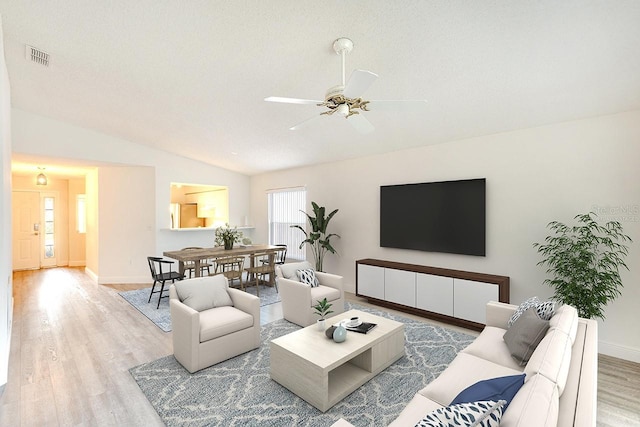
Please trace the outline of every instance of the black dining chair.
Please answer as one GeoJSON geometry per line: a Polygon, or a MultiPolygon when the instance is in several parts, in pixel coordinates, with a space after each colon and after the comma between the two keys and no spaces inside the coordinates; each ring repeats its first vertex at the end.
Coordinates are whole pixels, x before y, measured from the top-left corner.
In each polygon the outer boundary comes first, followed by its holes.
{"type": "MultiPolygon", "coordinates": [[[[285,244],[277,244],[273,246],[276,246],[280,248],[275,252],[275,259],[274,264],[279,265],[280,265],[284,264],[286,260],[287,250],[287,245],[285,244]]],[[[264,264],[268,264],[270,262],[267,260],[262,260],[263,265],[264,264]]]]}
{"type": "Polygon", "coordinates": [[[172,270],[173,261],[166,260],[160,257],[147,257],[148,262],[152,278],[153,278],[153,283],[148,302],[149,304],[154,293],[159,293],[157,307],[158,309],[162,298],[169,298],[168,294],[163,296],[163,292],[165,289],[165,282],[170,281],[175,284],[175,281],[184,279],[184,275],[172,270]],[[160,284],[160,290],[155,291],[156,284],[160,284]]]}

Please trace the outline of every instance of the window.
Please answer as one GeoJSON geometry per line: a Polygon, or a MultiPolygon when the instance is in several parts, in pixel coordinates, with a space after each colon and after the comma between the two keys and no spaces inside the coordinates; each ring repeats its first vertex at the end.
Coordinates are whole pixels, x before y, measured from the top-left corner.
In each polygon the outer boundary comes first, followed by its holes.
{"type": "Polygon", "coordinates": [[[86,233],[86,194],[78,194],[76,197],[76,230],[80,233],[86,233]]]}
{"type": "Polygon", "coordinates": [[[52,197],[44,197],[44,224],[45,228],[44,233],[44,254],[45,258],[55,258],[54,241],[54,222],[55,216],[54,203],[55,199],[52,197]]]}
{"type": "Polygon", "coordinates": [[[305,244],[302,249],[299,248],[300,244],[304,239],[304,234],[299,230],[295,228],[291,228],[292,225],[298,225],[304,228],[306,223],[306,216],[303,212],[306,205],[306,191],[303,187],[293,188],[268,191],[269,238],[269,244],[273,245],[280,244],[287,244],[287,258],[299,260],[306,260],[305,244]]]}

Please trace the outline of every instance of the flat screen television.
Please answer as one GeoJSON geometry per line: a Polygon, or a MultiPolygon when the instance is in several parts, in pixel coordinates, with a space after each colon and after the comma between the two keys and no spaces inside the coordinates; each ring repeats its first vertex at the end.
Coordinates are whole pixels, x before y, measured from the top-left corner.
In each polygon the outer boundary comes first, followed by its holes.
{"type": "Polygon", "coordinates": [[[383,186],[380,187],[380,246],[385,247],[480,256],[485,256],[486,222],[486,179],[476,179],[383,186]]]}

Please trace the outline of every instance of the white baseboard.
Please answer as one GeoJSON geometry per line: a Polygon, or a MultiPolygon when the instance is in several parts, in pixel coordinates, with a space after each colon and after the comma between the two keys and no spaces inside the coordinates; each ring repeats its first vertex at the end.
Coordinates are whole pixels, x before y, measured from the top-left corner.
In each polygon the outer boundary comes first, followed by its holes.
{"type": "Polygon", "coordinates": [[[85,266],[85,272],[91,279],[97,283],[98,281],[98,276],[89,268],[85,266]]]}
{"type": "Polygon", "coordinates": [[[640,349],[606,342],[602,341],[599,341],[599,353],[618,358],[639,363],[640,363],[640,349]]]}
{"type": "Polygon", "coordinates": [[[68,264],[69,267],[85,267],[86,265],[86,261],[80,260],[76,261],[69,261],[68,264]]]}
{"type": "Polygon", "coordinates": [[[147,283],[151,284],[151,280],[147,274],[143,276],[100,276],[96,279],[98,284],[147,284],[147,283]]]}
{"type": "Polygon", "coordinates": [[[99,276],[94,273],[89,267],[85,267],[85,273],[90,276],[92,280],[101,285],[104,284],[151,284],[152,282],[149,275],[137,276],[99,276]]]}

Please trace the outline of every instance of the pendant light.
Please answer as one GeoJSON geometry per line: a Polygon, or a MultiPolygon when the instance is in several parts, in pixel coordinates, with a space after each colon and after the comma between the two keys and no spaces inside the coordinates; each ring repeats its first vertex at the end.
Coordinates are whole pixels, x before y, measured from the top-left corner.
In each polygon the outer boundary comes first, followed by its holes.
{"type": "Polygon", "coordinates": [[[37,175],[36,182],[37,185],[47,185],[48,181],[46,175],[42,172],[45,168],[38,167],[38,170],[42,171],[37,175]]]}

